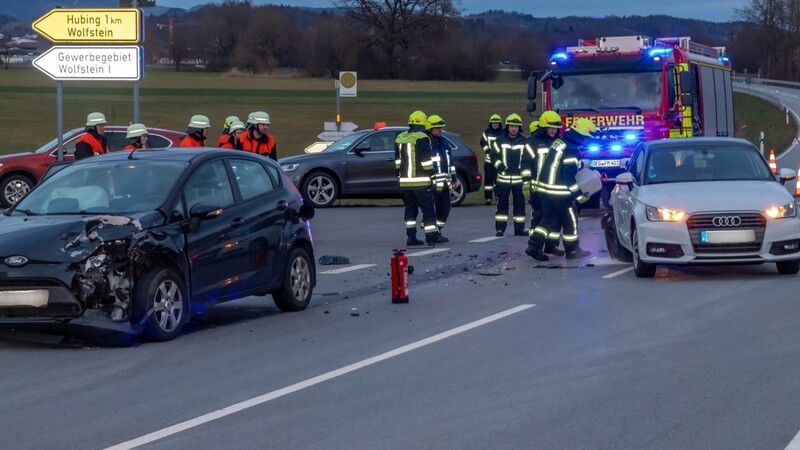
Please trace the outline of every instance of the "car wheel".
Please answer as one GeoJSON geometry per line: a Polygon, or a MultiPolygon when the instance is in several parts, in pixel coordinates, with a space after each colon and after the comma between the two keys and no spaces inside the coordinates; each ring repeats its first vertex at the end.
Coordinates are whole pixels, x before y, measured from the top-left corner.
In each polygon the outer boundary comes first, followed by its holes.
{"type": "Polygon", "coordinates": [[[275,304],[280,310],[286,312],[305,310],[312,296],[314,271],[313,263],[308,253],[303,249],[298,247],[291,250],[285,273],[282,287],[279,290],[272,293],[275,304]]]}
{"type": "Polygon", "coordinates": [[[789,261],[782,261],[776,262],[777,269],[780,274],[789,275],[794,275],[800,273],[800,260],[791,260],[789,261]]]}
{"type": "Polygon", "coordinates": [[[640,250],[638,240],[638,232],[635,228],[632,233],[633,259],[634,274],[640,278],[652,278],[655,274],[657,266],[654,264],[645,263],[640,260],[640,250]]]}
{"type": "Polygon", "coordinates": [[[302,185],[302,192],[305,199],[313,206],[319,208],[323,208],[331,206],[336,200],[338,196],[338,189],[336,181],[328,174],[324,172],[314,172],[306,177],[302,185]]]}
{"type": "Polygon", "coordinates": [[[456,178],[458,185],[458,187],[450,190],[450,196],[451,206],[455,207],[460,205],[464,200],[467,194],[466,182],[461,175],[457,174],[456,178]]]}
{"type": "Polygon", "coordinates": [[[12,206],[31,190],[35,183],[27,176],[18,174],[14,174],[3,179],[2,184],[2,190],[3,194],[0,200],[3,206],[7,208],[12,206]]]}
{"type": "Polygon", "coordinates": [[[135,284],[131,320],[134,325],[144,320],[143,334],[147,337],[157,341],[166,341],[171,340],[178,336],[187,320],[189,312],[188,296],[183,280],[172,270],[160,268],[153,268],[144,273],[135,284]]]}
{"type": "Polygon", "coordinates": [[[632,253],[621,245],[617,234],[615,221],[612,216],[604,228],[605,239],[609,255],[614,259],[625,262],[632,262],[633,258],[632,253]]]}

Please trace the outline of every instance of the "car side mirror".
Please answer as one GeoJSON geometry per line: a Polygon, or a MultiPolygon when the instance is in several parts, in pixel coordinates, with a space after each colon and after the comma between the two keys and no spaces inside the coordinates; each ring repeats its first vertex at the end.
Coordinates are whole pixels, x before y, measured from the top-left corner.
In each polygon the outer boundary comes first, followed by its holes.
{"type": "Polygon", "coordinates": [[[797,178],[797,173],[794,169],[781,168],[779,171],[779,177],[781,184],[784,184],[788,181],[797,178]]]}
{"type": "Polygon", "coordinates": [[[369,142],[365,141],[363,141],[357,145],[354,150],[355,155],[359,156],[363,156],[363,153],[370,150],[371,146],[369,142]]]}
{"type": "Polygon", "coordinates": [[[191,207],[189,214],[191,218],[189,228],[191,232],[196,232],[199,230],[200,226],[203,221],[219,217],[222,213],[222,207],[212,205],[205,203],[198,203],[191,207]]]}
{"type": "Polygon", "coordinates": [[[631,187],[634,182],[634,178],[632,174],[630,172],[626,172],[617,176],[615,179],[616,184],[623,185],[629,188],[631,187]]]}
{"type": "Polygon", "coordinates": [[[315,214],[315,210],[312,206],[307,204],[303,204],[300,208],[298,212],[298,218],[299,216],[302,220],[307,221],[313,218],[315,214]]]}

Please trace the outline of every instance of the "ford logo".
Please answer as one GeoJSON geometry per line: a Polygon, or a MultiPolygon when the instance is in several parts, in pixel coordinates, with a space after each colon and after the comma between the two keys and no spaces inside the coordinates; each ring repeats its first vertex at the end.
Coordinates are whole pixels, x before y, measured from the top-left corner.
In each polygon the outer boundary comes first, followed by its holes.
{"type": "Polygon", "coordinates": [[[741,225],[742,221],[739,216],[718,216],[713,218],[712,222],[715,227],[737,227],[741,225]]]}
{"type": "Polygon", "coordinates": [[[4,262],[7,266],[14,267],[20,267],[26,265],[29,261],[27,257],[16,255],[14,256],[10,256],[5,258],[4,262]]]}

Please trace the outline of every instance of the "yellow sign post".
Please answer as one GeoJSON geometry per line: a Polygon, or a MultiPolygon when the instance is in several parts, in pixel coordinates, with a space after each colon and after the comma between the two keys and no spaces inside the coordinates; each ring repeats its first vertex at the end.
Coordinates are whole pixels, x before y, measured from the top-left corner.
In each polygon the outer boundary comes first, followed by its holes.
{"type": "Polygon", "coordinates": [[[33,23],[33,28],[42,35],[54,43],[81,43],[134,44],[141,42],[141,23],[140,10],[136,9],[53,9],[33,23]]]}

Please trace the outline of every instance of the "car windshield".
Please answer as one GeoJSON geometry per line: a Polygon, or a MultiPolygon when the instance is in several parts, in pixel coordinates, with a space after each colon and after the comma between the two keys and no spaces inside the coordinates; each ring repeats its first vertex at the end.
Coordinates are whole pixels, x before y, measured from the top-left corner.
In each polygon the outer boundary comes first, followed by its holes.
{"type": "Polygon", "coordinates": [[[740,180],[763,181],[774,180],[768,166],[756,149],[742,145],[700,146],[691,147],[683,146],[656,148],[649,153],[645,176],[645,184],[706,181],[727,181],[740,180]]]}
{"type": "Polygon", "coordinates": [[[169,161],[126,161],[101,162],[68,166],[46,179],[18,203],[14,209],[14,213],[33,215],[62,214],[128,214],[153,210],[162,204],[185,167],[185,163],[169,161]]]}
{"type": "Polygon", "coordinates": [[[366,135],[370,131],[365,130],[347,136],[335,142],[328,147],[322,152],[327,153],[331,153],[344,151],[351,147],[355,142],[359,140],[366,135]]]}
{"type": "Polygon", "coordinates": [[[552,104],[554,109],[558,111],[575,110],[584,110],[601,112],[611,110],[623,111],[628,110],[652,110],[657,109],[660,103],[662,90],[660,72],[635,72],[631,73],[583,74],[564,74],[551,81],[552,104]]]}
{"type": "Polygon", "coordinates": [[[33,152],[36,153],[41,153],[48,152],[54,148],[57,144],[57,138],[55,138],[40,147],[33,152]]]}

